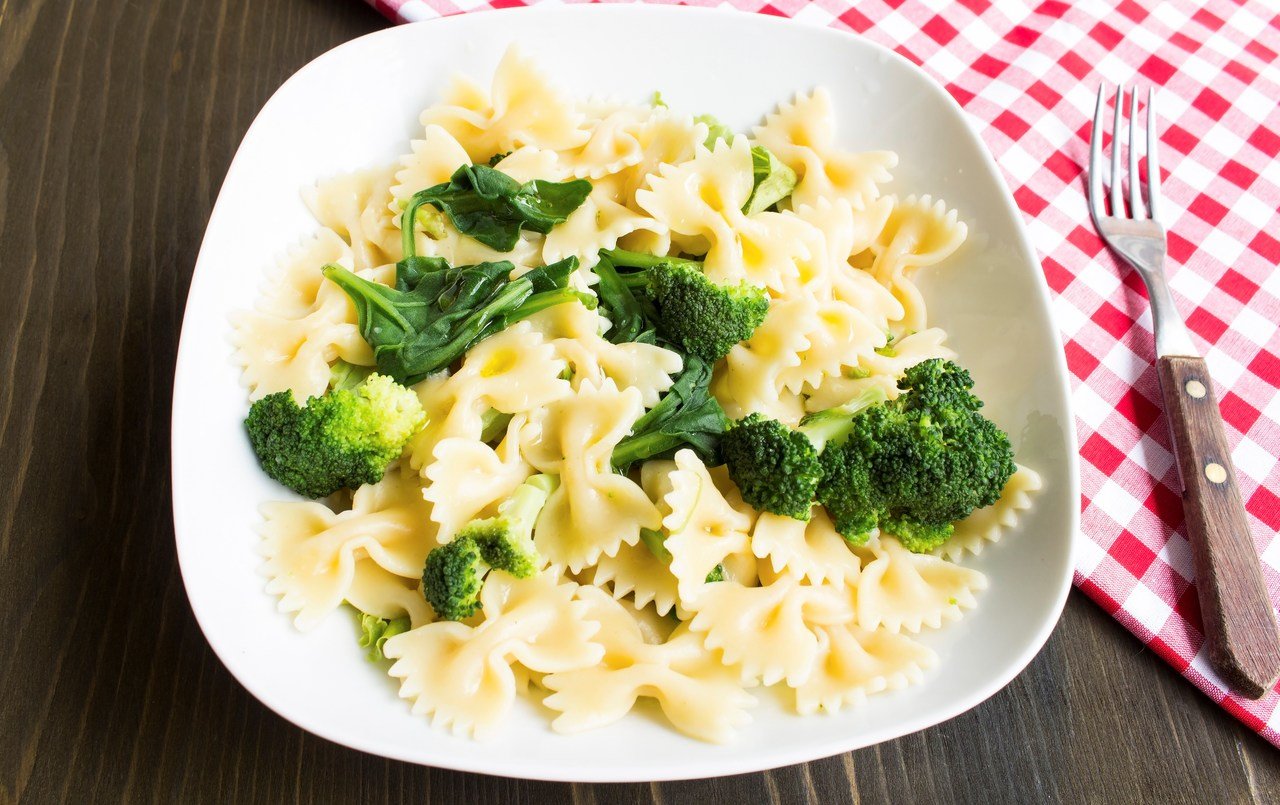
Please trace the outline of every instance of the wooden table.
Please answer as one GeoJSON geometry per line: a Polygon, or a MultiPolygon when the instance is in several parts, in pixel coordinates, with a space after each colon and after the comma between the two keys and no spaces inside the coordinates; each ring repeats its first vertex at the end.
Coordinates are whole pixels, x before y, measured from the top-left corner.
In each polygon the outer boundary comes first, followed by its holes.
{"type": "Polygon", "coordinates": [[[991,700],[952,722],[875,748],[773,772],[697,782],[606,786],[533,783],[422,768],[361,754],[310,736],[266,710],[233,681],[208,648],[189,611],[175,562],[170,509],[168,430],[172,369],[188,281],[204,227],[229,160],[259,106],[294,70],[332,46],[386,24],[357,0],[0,0],[0,447],[0,633],[9,643],[0,660],[0,802],[103,801],[225,802],[556,801],[592,802],[689,801],[1113,801],[1260,802],[1280,797],[1280,753],[1225,714],[1079,594],[1073,594],[1056,634],[1026,672],[991,700]]]}

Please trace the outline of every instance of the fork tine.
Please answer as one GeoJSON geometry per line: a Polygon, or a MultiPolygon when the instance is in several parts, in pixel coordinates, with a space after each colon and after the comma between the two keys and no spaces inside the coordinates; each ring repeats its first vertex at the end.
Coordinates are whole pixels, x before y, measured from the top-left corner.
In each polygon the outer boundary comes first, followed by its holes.
{"type": "Polygon", "coordinates": [[[1103,202],[1104,194],[1102,178],[1100,171],[1102,160],[1102,122],[1105,94],[1105,83],[1099,86],[1090,142],[1090,155],[1088,173],[1090,210],[1096,222],[1105,216],[1103,202]]]}
{"type": "Polygon", "coordinates": [[[1158,144],[1158,123],[1156,107],[1156,94],[1153,86],[1149,90],[1147,106],[1147,155],[1148,183],[1148,199],[1151,219],[1159,223],[1161,216],[1160,209],[1162,205],[1160,194],[1160,173],[1157,156],[1158,144]]]}
{"type": "Polygon", "coordinates": [[[1113,131],[1111,165],[1112,170],[1110,192],[1112,217],[1125,218],[1125,210],[1122,191],[1121,155],[1122,150],[1121,129],[1123,117],[1124,85],[1118,83],[1113,118],[1113,131]]]}
{"type": "Polygon", "coordinates": [[[1129,172],[1129,193],[1131,217],[1135,219],[1142,219],[1147,217],[1143,202],[1138,170],[1138,153],[1137,142],[1139,137],[1137,129],[1138,93],[1136,87],[1130,94],[1129,123],[1128,160],[1129,172]]]}

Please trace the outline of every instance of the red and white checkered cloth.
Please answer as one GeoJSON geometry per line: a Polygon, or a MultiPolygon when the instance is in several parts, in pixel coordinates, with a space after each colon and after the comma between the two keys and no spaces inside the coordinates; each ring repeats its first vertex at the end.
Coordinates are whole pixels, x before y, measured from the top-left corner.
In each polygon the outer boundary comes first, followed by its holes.
{"type": "MultiPolygon", "coordinates": [[[[1171,443],[1161,408],[1150,313],[1141,280],[1111,257],[1089,222],[1082,178],[1098,82],[1161,87],[1163,192],[1172,291],[1216,383],[1248,517],[1273,603],[1280,603],[1280,394],[1280,162],[1280,8],[1263,2],[1134,0],[1077,2],[845,0],[695,1],[687,5],[724,5],[857,32],[923,66],[962,104],[999,163],[1027,222],[1056,301],[1055,313],[1065,341],[1082,457],[1082,535],[1078,542],[1075,584],[1204,692],[1273,744],[1280,746],[1280,686],[1258,702],[1232,695],[1208,667],[1171,443]]],[[[521,0],[368,0],[394,21],[418,21],[466,11],[525,5],[521,0]]]]}

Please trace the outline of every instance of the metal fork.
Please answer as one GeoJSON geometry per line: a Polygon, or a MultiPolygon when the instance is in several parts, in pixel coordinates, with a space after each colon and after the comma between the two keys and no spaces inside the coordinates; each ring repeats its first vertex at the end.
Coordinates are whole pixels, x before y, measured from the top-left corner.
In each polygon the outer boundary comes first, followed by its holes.
{"type": "Polygon", "coordinates": [[[1107,246],[1141,274],[1152,305],[1158,375],[1182,485],[1187,537],[1190,544],[1210,661],[1223,679],[1239,693],[1257,699],[1270,690],[1280,677],[1280,637],[1235,479],[1228,444],[1206,364],[1198,355],[1170,294],[1163,267],[1167,240],[1161,221],[1160,174],[1157,159],[1158,138],[1154,88],[1148,91],[1146,128],[1147,196],[1144,204],[1139,171],[1138,91],[1130,93],[1128,152],[1128,207],[1123,193],[1124,173],[1121,160],[1124,87],[1116,87],[1108,216],[1103,172],[1103,117],[1107,106],[1105,86],[1099,90],[1091,137],[1088,182],[1090,215],[1107,246]]]}

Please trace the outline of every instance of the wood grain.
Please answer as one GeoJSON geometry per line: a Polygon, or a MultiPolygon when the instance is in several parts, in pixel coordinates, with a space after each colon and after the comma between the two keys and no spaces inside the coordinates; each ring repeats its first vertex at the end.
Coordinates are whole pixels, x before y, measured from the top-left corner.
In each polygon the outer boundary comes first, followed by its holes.
{"type": "Polygon", "coordinates": [[[256,110],[289,74],[326,49],[385,24],[358,0],[95,0],[0,0],[0,282],[6,302],[0,324],[0,627],[9,645],[0,656],[0,802],[544,802],[607,803],[904,802],[1266,802],[1280,792],[1280,754],[1209,701],[1088,601],[1073,593],[1061,625],[1028,670],[987,703],[942,726],[862,751],[787,769],[709,781],[611,786],[525,782],[422,768],[353,752],[302,732],[261,707],[229,676],[207,647],[189,611],[175,564],[168,481],[169,402],[177,334],[192,265],[221,177],[256,110]]]}
{"type": "Polygon", "coordinates": [[[1259,698],[1271,690],[1280,676],[1280,633],[1262,576],[1257,552],[1236,483],[1229,445],[1205,360],[1197,357],[1165,356],[1157,361],[1160,384],[1183,489],[1183,504],[1188,541],[1191,548],[1204,631],[1212,664],[1231,687],[1249,698],[1259,698]]]}

